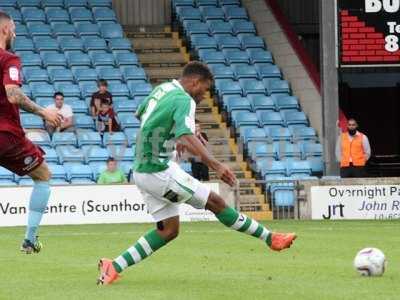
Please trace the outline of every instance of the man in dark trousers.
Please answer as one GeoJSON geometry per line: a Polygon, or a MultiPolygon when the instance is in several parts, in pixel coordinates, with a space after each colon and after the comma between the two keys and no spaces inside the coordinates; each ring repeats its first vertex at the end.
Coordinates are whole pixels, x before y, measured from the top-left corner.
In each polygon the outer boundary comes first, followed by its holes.
{"type": "Polygon", "coordinates": [[[369,141],[366,135],[362,133],[357,130],[358,126],[357,122],[353,119],[349,119],[347,123],[347,131],[342,133],[338,138],[336,146],[336,155],[337,159],[340,163],[340,175],[342,178],[361,177],[366,177],[365,166],[371,155],[371,150],[370,146],[369,141]]]}
{"type": "MultiPolygon", "coordinates": [[[[196,157],[192,157],[194,158],[191,158],[192,170],[193,177],[201,181],[208,181],[209,179],[209,170],[206,164],[202,163],[200,159],[196,157]]],[[[196,121],[195,135],[207,149],[208,147],[208,138],[206,134],[207,133],[201,132],[201,128],[199,123],[197,122],[196,121]]]]}

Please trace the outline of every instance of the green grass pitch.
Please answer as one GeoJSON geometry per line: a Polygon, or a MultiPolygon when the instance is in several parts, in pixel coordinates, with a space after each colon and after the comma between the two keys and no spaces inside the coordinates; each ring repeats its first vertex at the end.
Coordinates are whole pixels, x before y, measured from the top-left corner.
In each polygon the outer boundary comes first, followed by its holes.
{"type": "Polygon", "coordinates": [[[98,258],[104,256],[113,258],[134,243],[138,237],[153,225],[147,224],[65,226],[43,226],[40,233],[44,248],[40,255],[25,255],[18,252],[24,228],[0,228],[0,300],[29,299],[73,300],[78,299],[130,299],[241,299],[342,299],[385,300],[400,299],[400,221],[344,221],[340,222],[296,221],[274,221],[267,224],[274,230],[297,232],[299,237],[293,248],[282,253],[272,252],[259,240],[228,229],[217,223],[183,223],[179,238],[146,260],[124,272],[122,280],[111,286],[96,286],[98,258]],[[388,260],[388,269],[382,278],[362,278],[353,270],[352,261],[357,251],[366,246],[374,246],[384,251],[388,260]]]}

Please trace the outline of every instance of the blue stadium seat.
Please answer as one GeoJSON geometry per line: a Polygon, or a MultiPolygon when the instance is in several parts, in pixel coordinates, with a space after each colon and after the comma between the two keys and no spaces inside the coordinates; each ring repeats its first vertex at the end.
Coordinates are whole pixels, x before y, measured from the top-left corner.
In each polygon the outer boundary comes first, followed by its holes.
{"type": "Polygon", "coordinates": [[[66,55],[66,56],[69,67],[84,66],[91,66],[91,61],[90,57],[86,54],[77,52],[71,52],[67,54],[66,55]]]}
{"type": "Polygon", "coordinates": [[[193,7],[195,6],[195,4],[194,0],[173,0],[172,3],[173,7],[180,7],[184,6],[193,7]]]}
{"type": "Polygon", "coordinates": [[[133,83],[133,85],[130,81],[128,84],[128,88],[130,92],[133,97],[140,96],[148,96],[151,92],[153,88],[152,88],[151,84],[147,83],[133,83]]]}
{"type": "Polygon", "coordinates": [[[81,93],[83,98],[91,97],[93,93],[98,91],[98,87],[96,83],[97,82],[91,81],[81,81],[83,82],[79,82],[80,90],[81,88],[81,93]]]}
{"type": "Polygon", "coordinates": [[[98,77],[104,79],[108,81],[122,81],[122,75],[120,70],[116,68],[107,66],[105,67],[100,67],[96,68],[96,69],[98,73],[98,77]]]}
{"type": "Polygon", "coordinates": [[[52,174],[52,179],[62,179],[66,180],[67,178],[67,174],[65,169],[63,165],[53,164],[50,163],[48,166],[49,166],[50,171],[52,174]]]}
{"type": "Polygon", "coordinates": [[[53,34],[58,37],[63,36],[67,36],[72,37],[76,36],[76,29],[72,24],[58,23],[54,23],[51,25],[53,34]]]}
{"type": "Polygon", "coordinates": [[[229,113],[236,110],[246,110],[250,112],[252,111],[252,107],[248,99],[247,98],[239,97],[234,97],[236,98],[232,98],[228,99],[227,105],[227,109],[229,113]]]}
{"type": "Polygon", "coordinates": [[[49,75],[50,79],[53,83],[56,82],[62,81],[63,82],[70,82],[72,83],[74,79],[72,73],[70,69],[65,69],[59,68],[61,69],[56,68],[58,69],[50,69],[49,71],[49,75]]]}
{"type": "Polygon", "coordinates": [[[209,26],[210,32],[212,35],[217,34],[226,34],[233,35],[233,31],[232,26],[229,22],[226,22],[218,20],[216,21],[207,21],[207,22],[209,26]]]}
{"type": "Polygon", "coordinates": [[[229,49],[236,49],[240,50],[241,48],[241,44],[237,37],[233,36],[218,36],[216,37],[215,38],[217,45],[218,43],[218,47],[220,50],[229,49]]]}
{"type": "Polygon", "coordinates": [[[207,64],[224,64],[226,63],[225,56],[222,51],[204,50],[200,50],[199,52],[199,56],[201,60],[207,64]]]}
{"type": "Polygon", "coordinates": [[[293,141],[316,141],[318,140],[316,132],[314,128],[310,127],[296,127],[292,129],[293,139],[293,141]]]}
{"type": "Polygon", "coordinates": [[[136,144],[136,139],[138,131],[138,129],[136,128],[127,128],[123,130],[127,138],[128,146],[132,147],[131,146],[136,144]]]}
{"type": "Polygon", "coordinates": [[[121,25],[117,24],[101,24],[100,26],[100,30],[101,36],[105,39],[123,38],[123,31],[121,25]]]}
{"type": "Polygon", "coordinates": [[[90,131],[84,130],[79,130],[77,133],[77,143],[79,147],[81,147],[87,145],[101,145],[101,143],[102,143],[100,134],[97,132],[90,131]]]}
{"type": "Polygon", "coordinates": [[[122,132],[115,132],[111,135],[107,132],[105,132],[103,138],[103,144],[105,147],[109,145],[127,145],[127,139],[124,133],[122,132]]]}
{"type": "Polygon", "coordinates": [[[244,51],[236,50],[224,50],[223,52],[225,56],[228,63],[229,64],[248,64],[249,62],[249,58],[248,54],[244,51]]]}
{"type": "Polygon", "coordinates": [[[43,119],[38,116],[31,114],[26,113],[21,115],[21,121],[22,125],[24,128],[35,129],[42,129],[44,128],[43,119]]]}
{"type": "Polygon", "coordinates": [[[93,178],[93,174],[92,170],[90,166],[75,162],[73,163],[66,162],[64,165],[68,175],[68,179],[70,180],[72,184],[81,184],[84,182],[78,181],[73,181],[75,180],[86,179],[91,181],[93,178]]]}
{"type": "Polygon", "coordinates": [[[72,72],[74,77],[77,82],[88,81],[97,81],[98,79],[97,71],[95,69],[87,68],[76,68],[72,70],[72,72]]]}
{"type": "Polygon", "coordinates": [[[246,96],[252,94],[266,94],[266,91],[263,82],[258,80],[244,79],[240,79],[239,81],[241,88],[242,86],[243,94],[246,96]]]}
{"type": "Polygon", "coordinates": [[[46,14],[48,22],[61,22],[64,24],[70,22],[70,19],[68,11],[58,8],[50,8],[46,9],[46,14]]]}
{"type": "Polygon", "coordinates": [[[273,160],[264,160],[262,161],[266,163],[260,165],[261,169],[261,172],[262,176],[271,175],[278,175],[285,176],[286,174],[286,166],[285,162],[273,160]]]}
{"type": "Polygon", "coordinates": [[[45,97],[52,98],[55,92],[53,85],[45,83],[32,83],[30,86],[31,91],[34,98],[41,97],[45,97]]]}
{"type": "Polygon", "coordinates": [[[209,6],[216,7],[218,5],[217,0],[196,0],[196,4],[198,7],[209,6]]]}
{"type": "Polygon", "coordinates": [[[116,16],[113,10],[109,8],[105,7],[102,7],[98,8],[93,8],[93,15],[96,22],[103,21],[111,21],[116,22],[117,20],[116,16]]]}
{"type": "Polygon", "coordinates": [[[140,126],[140,121],[131,113],[118,113],[118,115],[117,115],[122,129],[129,128],[139,128],[140,126]]]}
{"type": "Polygon", "coordinates": [[[87,114],[88,112],[88,107],[85,101],[78,100],[73,98],[71,99],[66,98],[64,103],[70,105],[75,115],[76,114],[87,114]]]}
{"type": "Polygon", "coordinates": [[[275,110],[275,104],[272,99],[271,97],[268,97],[264,95],[260,95],[254,94],[253,95],[249,95],[248,98],[252,104],[253,110],[258,111],[268,110],[271,111],[275,110]]]}
{"type": "MultiPolygon", "coordinates": [[[[256,142],[252,148],[253,149],[249,148],[253,161],[258,161],[259,158],[265,158],[276,159],[278,150],[277,149],[277,145],[278,144],[274,143],[256,142]]],[[[262,164],[260,167],[261,171],[263,169],[262,164]]]]}
{"type": "Polygon", "coordinates": [[[10,15],[10,17],[15,21],[13,22],[17,22],[21,23],[22,21],[22,16],[19,10],[16,9],[11,7],[2,7],[2,10],[8,14],[10,15]]]}
{"type": "Polygon", "coordinates": [[[64,0],[64,4],[66,8],[70,8],[75,7],[83,8],[87,6],[87,0],[64,0]]]}
{"type": "Polygon", "coordinates": [[[74,146],[77,144],[77,140],[75,134],[72,132],[55,132],[52,137],[52,143],[53,147],[55,147],[63,145],[70,145],[74,146]]]}
{"type": "Polygon", "coordinates": [[[145,72],[144,69],[136,66],[132,66],[126,67],[127,66],[122,66],[120,69],[122,73],[123,77],[125,81],[132,80],[147,80],[147,77],[145,72]]]}
{"type": "Polygon", "coordinates": [[[45,159],[47,163],[53,163],[58,164],[59,161],[58,156],[54,148],[48,147],[50,146],[44,146],[46,147],[42,147],[42,148],[45,153],[45,159]]]}
{"type": "Polygon", "coordinates": [[[246,9],[242,7],[228,6],[227,7],[223,7],[224,13],[225,11],[225,16],[227,20],[233,20],[237,19],[248,20],[248,17],[246,9]]]}
{"type": "Polygon", "coordinates": [[[125,66],[139,65],[137,56],[133,53],[116,53],[115,55],[114,53],[116,64],[118,67],[125,66]]]}
{"type": "Polygon", "coordinates": [[[52,30],[50,26],[46,24],[42,23],[36,23],[38,24],[34,24],[27,26],[29,32],[32,37],[41,36],[45,36],[50,37],[52,34],[52,30]]]}
{"type": "Polygon", "coordinates": [[[17,7],[17,0],[3,0],[1,4],[1,7],[4,8],[13,8],[17,7]]]}
{"type": "Polygon", "coordinates": [[[303,142],[302,144],[303,152],[303,156],[304,158],[315,157],[321,157],[323,154],[323,148],[322,144],[311,142],[303,142]]]}
{"type": "Polygon", "coordinates": [[[17,186],[17,183],[15,181],[11,180],[1,180],[0,178],[0,186],[6,187],[17,186]]]}
{"type": "Polygon", "coordinates": [[[107,148],[110,155],[114,158],[119,161],[127,161],[132,162],[134,159],[135,152],[135,148],[133,147],[126,147],[126,145],[108,145],[107,148]]]}
{"type": "Polygon", "coordinates": [[[120,112],[130,112],[132,113],[136,111],[138,107],[138,105],[137,101],[133,100],[124,100],[116,101],[117,98],[114,98],[113,101],[113,107],[115,111],[115,112],[119,113],[120,112]]]}
{"type": "Polygon", "coordinates": [[[39,82],[44,81],[48,82],[49,80],[48,74],[46,70],[42,69],[24,69],[23,71],[25,82],[29,84],[29,83],[34,82],[39,82]]]}
{"type": "Polygon", "coordinates": [[[72,22],[81,22],[83,21],[88,22],[92,22],[93,20],[93,16],[91,11],[87,9],[79,7],[69,9],[70,17],[72,22]]]}
{"type": "Polygon", "coordinates": [[[32,186],[34,185],[34,181],[27,175],[26,175],[22,177],[20,177],[16,175],[16,181],[17,181],[19,186],[32,186]]]}
{"type": "Polygon", "coordinates": [[[60,163],[71,162],[80,162],[84,161],[84,155],[81,149],[77,148],[73,146],[59,146],[55,149],[59,156],[60,162],[60,163]]]}
{"type": "Polygon", "coordinates": [[[313,157],[308,157],[306,160],[310,165],[312,172],[312,174],[321,175],[323,174],[324,168],[324,162],[322,157],[318,157],[317,156],[313,157]]]}
{"type": "Polygon", "coordinates": [[[64,7],[64,3],[63,0],[41,0],[41,4],[43,8],[47,8],[52,7],[62,8],[64,7]]]}
{"type": "Polygon", "coordinates": [[[268,51],[257,49],[249,49],[245,51],[249,54],[250,59],[251,64],[262,63],[272,64],[273,62],[272,54],[268,51]]]}
{"type": "Polygon", "coordinates": [[[18,51],[34,51],[34,45],[32,39],[22,37],[17,39],[16,39],[13,44],[13,50],[17,52],[18,51]]]}
{"type": "Polygon", "coordinates": [[[218,46],[217,43],[214,38],[206,36],[195,36],[197,35],[193,36],[192,37],[191,41],[193,46],[196,50],[209,49],[217,50],[218,46]]]}
{"type": "Polygon", "coordinates": [[[109,84],[108,88],[110,93],[114,96],[118,97],[119,96],[129,96],[130,94],[130,92],[126,84],[120,83],[109,83],[109,84]]]}
{"type": "Polygon", "coordinates": [[[289,142],[281,142],[279,145],[279,155],[280,159],[287,158],[294,158],[301,159],[301,148],[299,144],[293,144],[289,142]]]}
{"type": "Polygon", "coordinates": [[[256,114],[248,111],[233,111],[232,114],[232,119],[234,123],[236,128],[238,128],[242,126],[250,126],[257,127],[259,124],[259,122],[256,114]]]}
{"type": "Polygon", "coordinates": [[[277,112],[267,111],[260,111],[258,113],[260,120],[260,124],[263,126],[284,126],[284,121],[282,118],[281,114],[277,112]]]}
{"type": "Polygon", "coordinates": [[[23,37],[21,36],[28,37],[29,35],[28,30],[26,26],[21,24],[16,24],[16,27],[15,32],[17,37],[23,37]]]}
{"type": "Polygon", "coordinates": [[[26,132],[26,137],[30,140],[35,144],[42,146],[51,146],[51,142],[49,134],[46,131],[42,130],[31,130],[26,132]]]}
{"type": "Polygon", "coordinates": [[[82,40],[78,38],[70,37],[62,37],[58,38],[60,45],[60,49],[61,47],[62,51],[82,51],[84,50],[84,46],[82,40]]]}
{"type": "Polygon", "coordinates": [[[78,128],[91,129],[95,129],[93,118],[91,116],[78,114],[79,115],[75,115],[74,118],[75,126],[78,128]]]}
{"type": "Polygon", "coordinates": [[[264,127],[265,130],[269,132],[269,136],[271,137],[273,141],[291,141],[292,137],[292,135],[290,131],[287,127],[264,127]]]}
{"type": "Polygon", "coordinates": [[[41,54],[44,68],[45,67],[55,66],[66,67],[67,64],[66,59],[64,55],[60,53],[46,52],[45,52],[41,54]]]}
{"type": "Polygon", "coordinates": [[[53,38],[47,37],[34,37],[33,40],[37,51],[51,51],[55,52],[59,51],[59,45],[57,40],[53,38]]]}
{"type": "Polygon", "coordinates": [[[56,82],[54,85],[55,89],[63,93],[65,97],[76,97],[80,98],[81,96],[81,94],[79,86],[76,84],[71,83],[67,83],[61,82],[62,83],[56,82]]]}
{"type": "Polygon", "coordinates": [[[244,143],[246,144],[250,142],[267,142],[268,140],[268,136],[264,129],[262,128],[249,128],[245,127],[242,134],[244,143]]]}
{"type": "Polygon", "coordinates": [[[116,38],[114,39],[110,39],[108,42],[108,46],[110,50],[127,50],[131,51],[132,50],[132,46],[131,41],[125,38],[116,38]]]}
{"type": "Polygon", "coordinates": [[[109,156],[110,156],[108,150],[99,146],[100,145],[85,145],[81,148],[85,156],[86,162],[91,163],[91,162],[100,161],[106,161],[109,156]]]}
{"type": "Polygon", "coordinates": [[[86,37],[83,39],[84,47],[86,51],[97,50],[102,50],[106,51],[108,48],[106,43],[104,39],[98,37],[94,37],[90,36],[88,37],[86,37]]]}
{"type": "MultiPolygon", "coordinates": [[[[286,80],[269,80],[265,83],[267,84],[267,89],[269,94],[279,93],[280,94],[288,94],[290,93],[290,89],[289,84],[286,80]]],[[[265,78],[264,81],[266,80],[265,78]]]]}
{"type": "Polygon", "coordinates": [[[238,64],[240,65],[235,65],[234,64],[233,69],[237,80],[242,79],[248,78],[246,79],[252,79],[257,80],[258,76],[257,70],[254,67],[254,66],[242,64],[238,64]]]}
{"type": "Polygon", "coordinates": [[[236,35],[241,34],[256,34],[256,29],[253,22],[246,21],[242,20],[234,20],[230,21],[231,24],[233,29],[233,33],[236,35]]]}
{"type": "Polygon", "coordinates": [[[229,79],[234,80],[235,77],[234,72],[231,67],[225,65],[219,64],[213,64],[215,65],[210,65],[209,67],[214,77],[214,79],[229,79]]]}
{"type": "Polygon", "coordinates": [[[260,79],[269,78],[275,78],[280,79],[282,78],[282,74],[279,68],[275,65],[267,65],[264,64],[260,65],[256,65],[256,68],[260,79]]]}
{"type": "Polygon", "coordinates": [[[93,8],[94,7],[107,7],[112,8],[112,0],[88,0],[88,6],[93,8]]]}
{"type": "Polygon", "coordinates": [[[298,110],[300,108],[298,100],[298,98],[293,96],[282,95],[276,94],[277,95],[272,95],[271,98],[273,99],[278,110],[285,109],[294,109],[298,110]]]}
{"type": "Polygon", "coordinates": [[[78,35],[82,37],[87,36],[100,37],[100,32],[99,28],[97,24],[87,23],[76,23],[75,25],[78,35]]]}
{"type": "Polygon", "coordinates": [[[176,10],[178,17],[181,21],[190,20],[196,20],[200,21],[202,18],[202,16],[200,10],[196,8],[190,7],[178,7],[176,10]]]}
{"type": "Polygon", "coordinates": [[[30,86],[26,84],[23,84],[21,88],[25,95],[29,97],[32,97],[32,92],[30,86]]]}
{"type": "Polygon", "coordinates": [[[289,187],[284,188],[280,187],[281,188],[276,188],[277,184],[272,184],[274,190],[273,197],[274,205],[278,207],[289,207],[294,206],[296,199],[294,188],[295,187],[289,187]]]}
{"type": "Polygon", "coordinates": [[[41,67],[42,63],[41,56],[35,53],[28,53],[20,56],[22,65],[24,67],[41,67]]]}
{"type": "Polygon", "coordinates": [[[24,7],[26,8],[22,8],[21,11],[22,17],[25,23],[28,22],[41,22],[45,23],[46,21],[46,16],[43,10],[39,9],[35,7],[24,7]]]}
{"type": "Polygon", "coordinates": [[[204,36],[209,34],[209,27],[207,23],[198,21],[185,21],[186,25],[184,27],[187,35],[189,36],[193,35],[200,34],[204,36]]]}
{"type": "Polygon", "coordinates": [[[310,164],[308,161],[296,160],[289,160],[287,163],[287,175],[290,176],[296,175],[299,174],[306,175],[310,176],[312,172],[310,164]]]}
{"type": "Polygon", "coordinates": [[[304,112],[301,112],[297,111],[299,112],[288,112],[284,113],[284,118],[287,126],[292,125],[303,125],[308,126],[308,121],[306,115],[305,116],[304,112]]]}
{"type": "Polygon", "coordinates": [[[240,95],[242,94],[242,90],[238,82],[236,81],[224,79],[225,80],[216,80],[215,82],[215,86],[217,91],[220,96],[229,95],[240,95]]]}
{"type": "Polygon", "coordinates": [[[93,177],[96,181],[101,173],[106,170],[107,166],[105,161],[96,161],[94,162],[90,162],[89,165],[92,170],[93,174],[93,177]]]}
{"type": "Polygon", "coordinates": [[[224,12],[221,8],[211,7],[201,7],[200,9],[202,16],[205,21],[212,20],[225,20],[225,16],[224,12]]]}
{"type": "Polygon", "coordinates": [[[38,0],[17,0],[18,6],[18,7],[22,8],[27,7],[32,7],[39,8],[41,3],[40,2],[42,1],[38,0]]]}
{"type": "Polygon", "coordinates": [[[261,37],[257,36],[245,35],[243,36],[238,36],[238,37],[241,42],[242,48],[248,50],[249,49],[256,50],[265,50],[265,45],[264,41],[261,37]]]}

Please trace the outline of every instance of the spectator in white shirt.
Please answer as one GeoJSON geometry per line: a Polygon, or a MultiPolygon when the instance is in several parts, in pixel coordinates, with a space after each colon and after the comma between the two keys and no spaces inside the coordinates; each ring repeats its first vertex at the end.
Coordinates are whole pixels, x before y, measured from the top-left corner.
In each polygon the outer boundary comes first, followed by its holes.
{"type": "Polygon", "coordinates": [[[62,92],[56,92],[54,95],[54,104],[49,105],[47,108],[56,110],[57,112],[63,116],[63,119],[60,126],[59,127],[55,127],[47,123],[46,124],[46,128],[50,135],[51,133],[57,132],[74,131],[73,122],[73,113],[72,109],[70,105],[64,104],[64,96],[62,92]]]}

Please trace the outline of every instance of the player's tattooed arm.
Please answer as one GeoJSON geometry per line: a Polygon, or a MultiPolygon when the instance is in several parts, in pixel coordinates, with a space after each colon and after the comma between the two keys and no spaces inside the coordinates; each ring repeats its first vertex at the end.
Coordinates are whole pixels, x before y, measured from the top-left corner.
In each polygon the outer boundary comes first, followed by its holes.
{"type": "Polygon", "coordinates": [[[44,108],[40,106],[31,100],[27,97],[19,86],[15,85],[8,85],[5,87],[6,91],[8,100],[13,104],[15,104],[25,111],[44,117],[44,108]]]}

